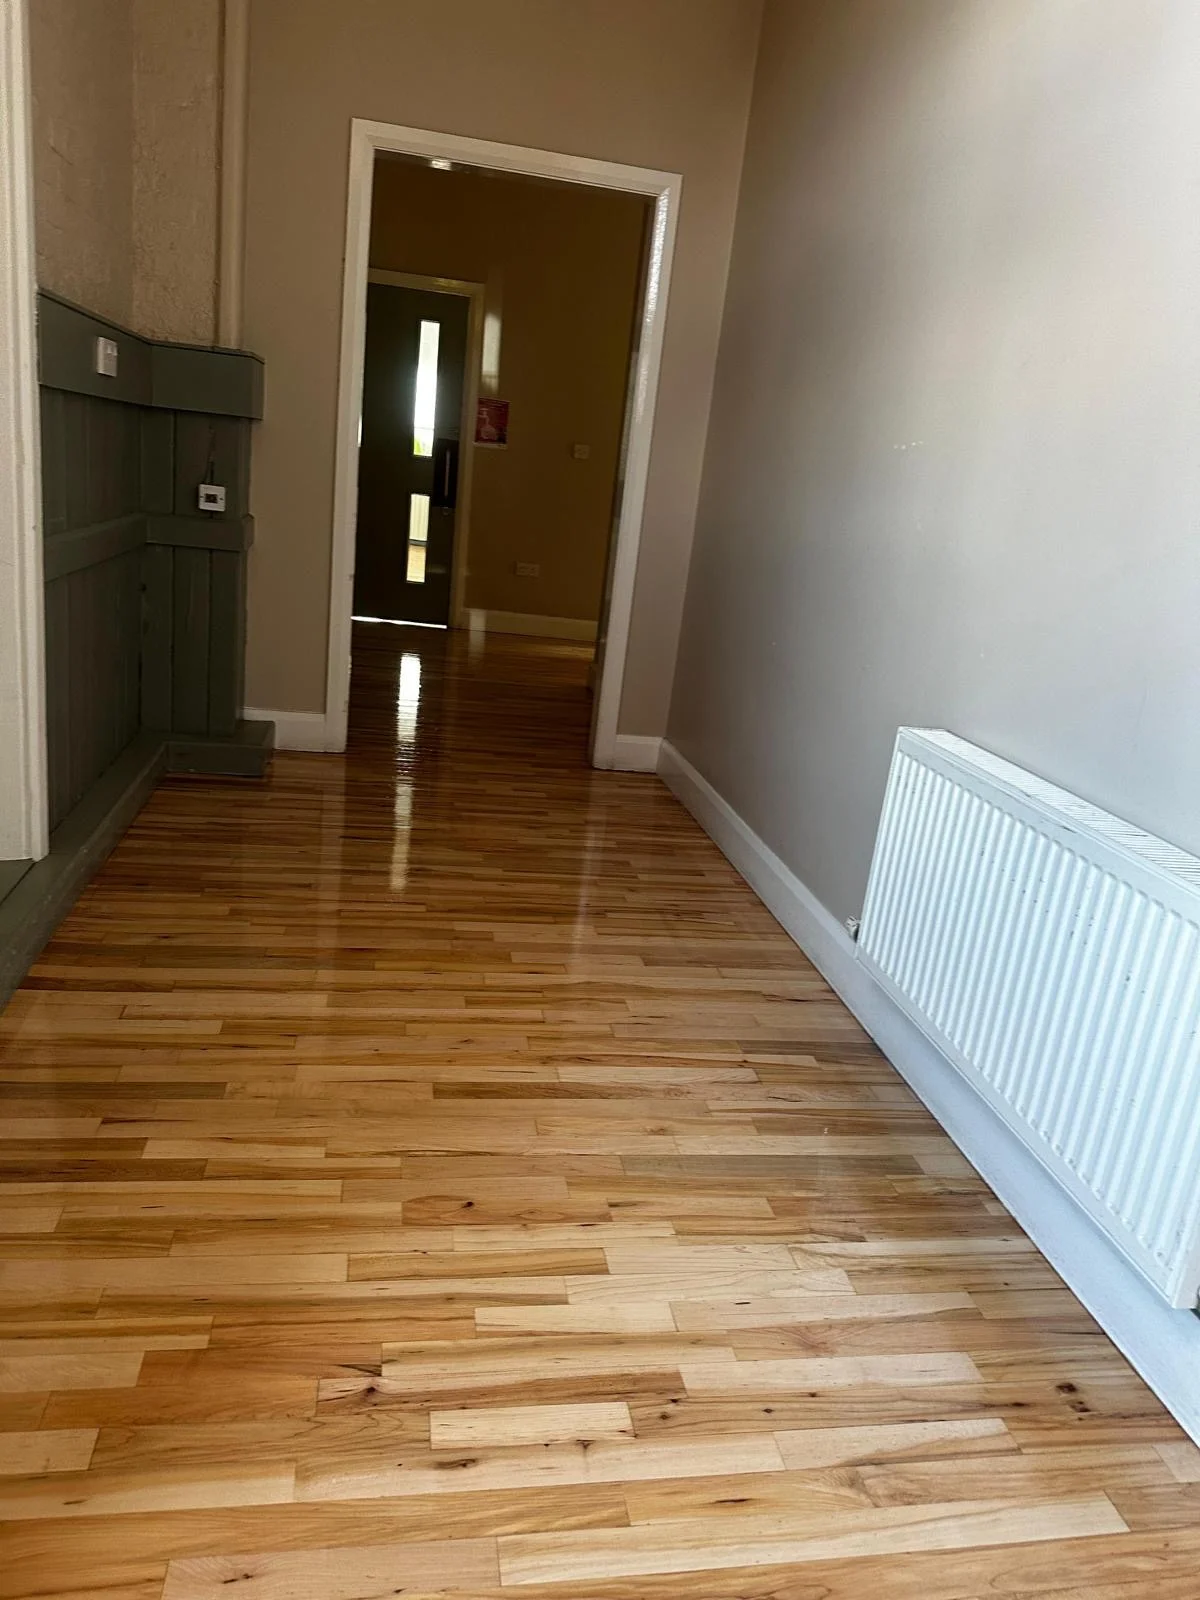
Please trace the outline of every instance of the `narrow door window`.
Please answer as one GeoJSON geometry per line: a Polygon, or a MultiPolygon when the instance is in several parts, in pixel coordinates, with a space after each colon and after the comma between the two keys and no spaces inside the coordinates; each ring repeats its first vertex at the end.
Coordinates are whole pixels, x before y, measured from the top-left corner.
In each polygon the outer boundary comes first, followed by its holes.
{"type": "Polygon", "coordinates": [[[407,547],[406,581],[410,583],[421,583],[425,582],[430,498],[428,494],[412,493],[410,497],[410,504],[407,547]]]}
{"type": "Polygon", "coordinates": [[[414,421],[413,452],[416,457],[431,457],[433,453],[436,421],[440,324],[431,320],[422,320],[420,324],[414,400],[414,421]]]}

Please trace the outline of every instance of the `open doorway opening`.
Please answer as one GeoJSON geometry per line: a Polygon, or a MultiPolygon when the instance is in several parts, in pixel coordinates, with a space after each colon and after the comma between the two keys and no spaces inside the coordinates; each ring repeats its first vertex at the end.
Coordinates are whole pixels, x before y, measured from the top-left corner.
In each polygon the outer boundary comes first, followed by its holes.
{"type": "Polygon", "coordinates": [[[460,631],[473,642],[497,636],[540,640],[581,660],[594,691],[589,748],[593,765],[621,765],[617,731],[679,183],[673,175],[357,121],[352,136],[330,627],[328,710],[331,744],[345,743],[352,643],[393,624],[460,631]]]}

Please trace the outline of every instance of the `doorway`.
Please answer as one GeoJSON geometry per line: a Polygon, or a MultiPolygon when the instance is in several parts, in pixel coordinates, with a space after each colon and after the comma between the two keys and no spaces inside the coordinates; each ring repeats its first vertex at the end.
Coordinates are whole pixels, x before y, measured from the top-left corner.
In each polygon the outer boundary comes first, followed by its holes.
{"type": "MultiPolygon", "coordinates": [[[[593,766],[625,766],[617,723],[623,685],[668,291],[680,181],[678,175],[356,119],[352,125],[343,309],[326,720],[329,748],[344,748],[350,675],[351,618],[359,610],[355,598],[355,518],[358,506],[358,444],[363,415],[369,293],[368,272],[375,159],[382,153],[418,159],[434,168],[454,165],[647,197],[651,204],[651,218],[633,340],[633,353],[619,465],[608,575],[598,627],[594,714],[589,744],[593,766]]],[[[405,538],[405,555],[414,541],[405,538]]]]}
{"type": "Polygon", "coordinates": [[[469,300],[459,295],[404,286],[372,273],[367,295],[353,602],[355,618],[447,626],[451,616],[460,480],[463,405],[467,389],[469,300]]]}

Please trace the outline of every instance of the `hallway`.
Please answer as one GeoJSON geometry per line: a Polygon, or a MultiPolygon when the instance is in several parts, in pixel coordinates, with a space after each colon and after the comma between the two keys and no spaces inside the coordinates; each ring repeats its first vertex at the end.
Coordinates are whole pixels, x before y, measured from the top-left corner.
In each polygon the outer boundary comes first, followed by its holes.
{"type": "Polygon", "coordinates": [[[359,1600],[521,1590],[535,1600],[983,1600],[1195,1600],[1200,1590],[1200,1457],[741,880],[657,779],[587,769],[587,652],[571,644],[359,625],[348,758],[280,754],[266,785],[172,778],[160,788],[0,1019],[3,1092],[0,1302],[0,1596],[120,1600],[359,1600]]]}

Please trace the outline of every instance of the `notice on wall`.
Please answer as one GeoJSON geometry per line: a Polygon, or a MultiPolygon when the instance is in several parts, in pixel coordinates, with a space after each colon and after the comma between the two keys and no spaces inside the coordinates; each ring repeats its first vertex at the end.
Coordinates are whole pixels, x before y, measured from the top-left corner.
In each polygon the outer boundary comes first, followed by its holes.
{"type": "Polygon", "coordinates": [[[478,399],[475,435],[476,444],[500,448],[507,446],[509,411],[509,401],[488,397],[478,399]]]}

